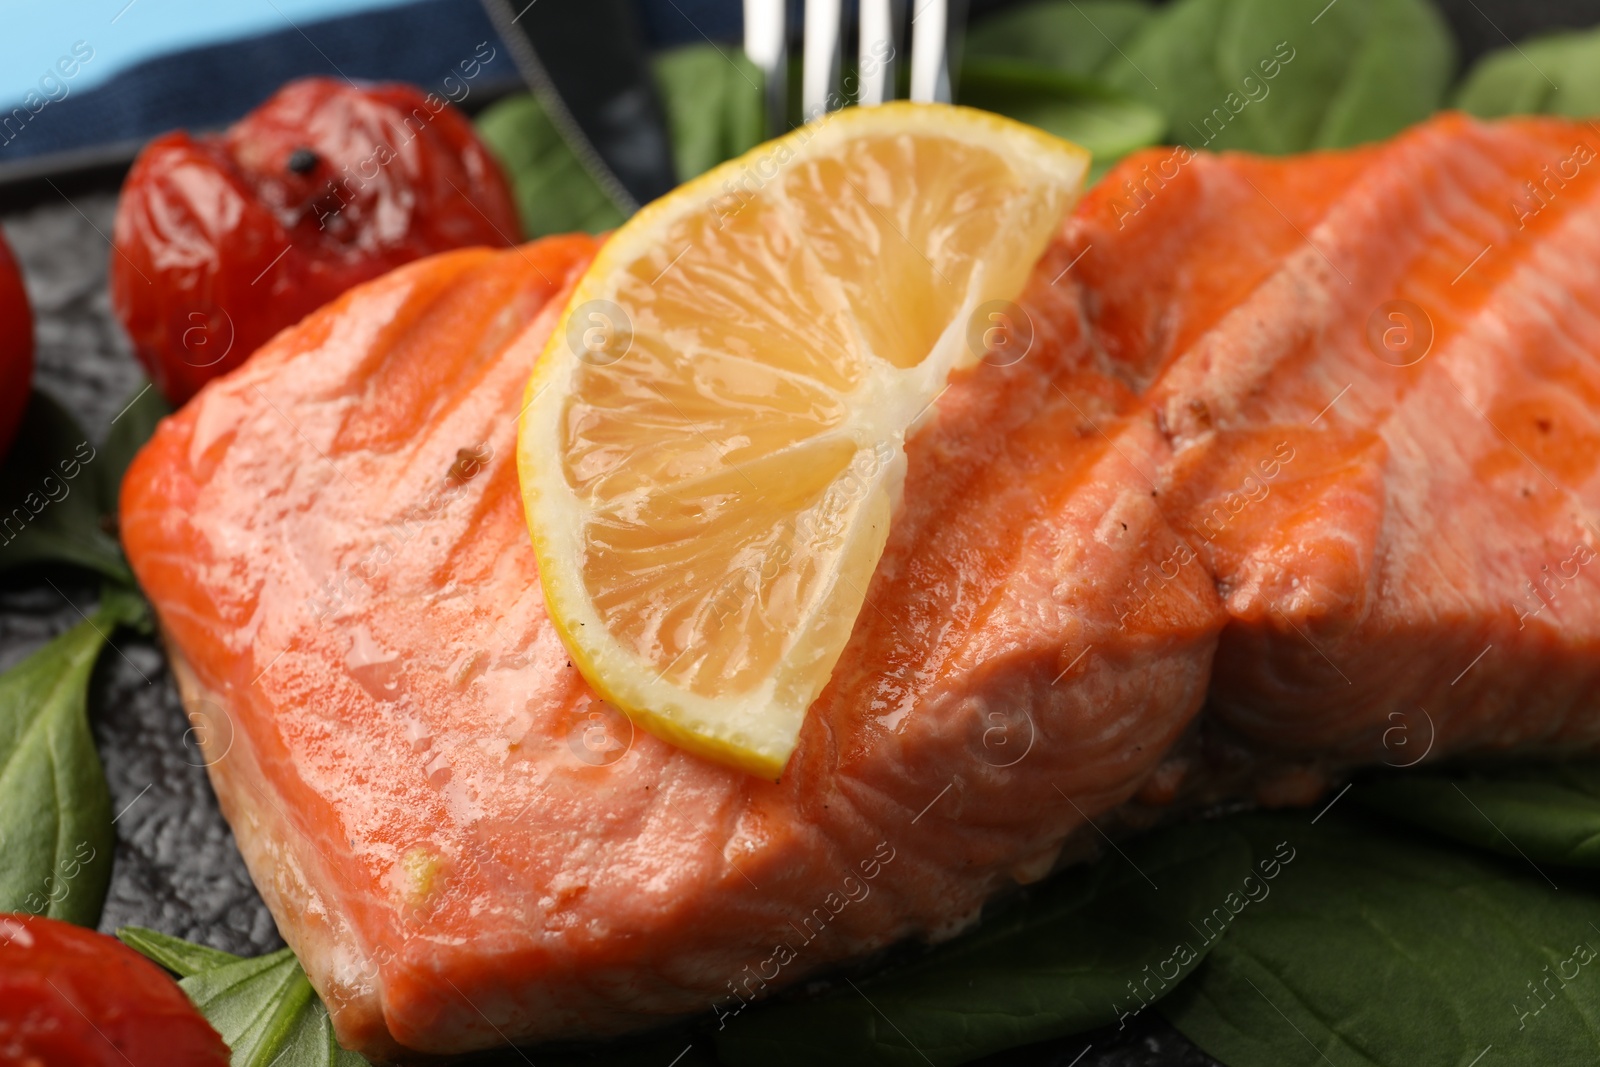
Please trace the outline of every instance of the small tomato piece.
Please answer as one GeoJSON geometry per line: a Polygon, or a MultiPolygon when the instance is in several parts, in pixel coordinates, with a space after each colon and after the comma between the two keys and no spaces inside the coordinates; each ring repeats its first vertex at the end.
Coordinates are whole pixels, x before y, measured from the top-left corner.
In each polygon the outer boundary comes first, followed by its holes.
{"type": "Polygon", "coordinates": [[[290,83],[220,136],[198,138],[177,131],[155,139],[142,151],[125,181],[115,222],[110,274],[113,305],[150,377],[171,402],[183,403],[211,379],[237,366],[275,333],[362,281],[426,255],[470,245],[508,246],[520,238],[520,224],[505,176],[464,117],[436,95],[398,84],[354,86],[342,80],[312,77],[290,83]]]}
{"type": "Polygon", "coordinates": [[[28,402],[34,357],[34,333],[31,309],[18,265],[3,237],[0,235],[0,460],[4,457],[15,436],[28,402]]]}
{"type": "Polygon", "coordinates": [[[80,1067],[227,1067],[229,1049],[174,981],[160,967],[113,938],[47,917],[0,913],[0,1067],[35,1067],[71,1064],[80,1067]]]}

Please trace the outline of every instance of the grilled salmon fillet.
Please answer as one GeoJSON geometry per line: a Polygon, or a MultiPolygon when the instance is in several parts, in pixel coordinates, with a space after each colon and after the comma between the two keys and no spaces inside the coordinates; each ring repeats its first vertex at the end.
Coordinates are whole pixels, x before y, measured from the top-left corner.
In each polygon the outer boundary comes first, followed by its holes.
{"type": "Polygon", "coordinates": [[[691,757],[631,728],[577,676],[544,611],[511,456],[522,388],[568,285],[595,250],[583,237],[428,259],[356,290],[278,338],[164,424],[131,469],[122,495],[124,544],[161,618],[191,713],[204,721],[211,776],[256,880],[350,1046],[379,1057],[620,1032],[712,1006],[727,1020],[760,993],[907,936],[944,937],[972,920],[987,897],[1089,849],[1100,829],[1229,788],[1271,802],[1310,800],[1337,767],[1509,748],[1568,751],[1600,742],[1596,502],[1600,396],[1600,137],[1589,125],[1529,119],[1488,125],[1446,115],[1382,145],[1276,161],[1162,148],[1128,158],[1085,198],[1023,294],[1037,340],[1023,361],[962,371],[910,446],[904,499],[854,633],[780,783],[764,782],[691,757]]]}
{"type": "Polygon", "coordinates": [[[1260,750],[1311,761],[1412,763],[1424,756],[1507,749],[1574,751],[1600,742],[1600,528],[1600,132],[1590,123],[1527,119],[1486,124],[1446,114],[1379,146],[1279,160],[1162,149],[1130,157],[1086,197],[1068,229],[1090,335],[1157,418],[1174,455],[1161,474],[1163,510],[1212,568],[1229,614],[1216,665],[1208,717],[1260,750]]]}
{"type": "Polygon", "coordinates": [[[127,553],[161,620],[190,713],[203,722],[212,780],[255,880],[350,1047],[379,1058],[620,1032],[715,1006],[726,1018],[762,991],[908,936],[944,937],[973,920],[987,897],[1091,845],[1094,821],[1131,803],[1160,806],[1180,788],[1184,763],[1168,759],[1201,707],[1225,614],[1209,573],[1168,522],[1153,480],[1174,458],[1152,415],[1085,340],[1065,245],[1048,252],[1023,299],[1038,333],[1026,360],[962,372],[911,445],[903,502],[853,635],[780,782],[766,782],[691,756],[630,727],[575,672],[545,611],[512,456],[523,389],[568,285],[595,251],[588,238],[556,238],[507,252],[461,251],[419,262],[355,290],[281,335],[163,424],[128,472],[120,516],[127,553]]]}

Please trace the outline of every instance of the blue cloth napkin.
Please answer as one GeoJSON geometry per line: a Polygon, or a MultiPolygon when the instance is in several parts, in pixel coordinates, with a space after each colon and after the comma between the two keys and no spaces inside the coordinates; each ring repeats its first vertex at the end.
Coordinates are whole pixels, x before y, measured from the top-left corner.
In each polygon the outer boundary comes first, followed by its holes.
{"type": "MultiPolygon", "coordinates": [[[[74,49],[63,44],[60,57],[40,58],[40,89],[0,114],[0,165],[58,153],[137,144],[175,127],[196,130],[222,128],[256,106],[288,79],[315,74],[407,82],[469,107],[519,84],[517,71],[477,0],[419,0],[316,21],[298,19],[266,32],[153,56],[83,89],[72,86],[72,78],[88,74],[95,59],[82,56],[94,47],[91,33],[74,49]],[[495,55],[468,81],[459,64],[473,60],[486,41],[495,55]]],[[[742,8],[739,0],[638,0],[645,39],[656,48],[709,39],[737,40],[742,28],[742,8]]]]}

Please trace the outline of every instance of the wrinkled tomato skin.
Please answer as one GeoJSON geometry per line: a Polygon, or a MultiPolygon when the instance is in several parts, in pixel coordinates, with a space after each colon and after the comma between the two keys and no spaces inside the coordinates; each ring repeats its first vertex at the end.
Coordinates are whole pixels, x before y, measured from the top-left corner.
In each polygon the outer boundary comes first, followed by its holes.
{"type": "Polygon", "coordinates": [[[4,457],[15,437],[29,397],[34,355],[34,336],[32,314],[19,268],[4,238],[0,234],[0,460],[4,457]]]}
{"type": "Polygon", "coordinates": [[[125,181],[116,217],[110,271],[113,305],[152,381],[174,404],[186,401],[207,381],[237,366],[270,337],[352,286],[428,254],[471,245],[508,246],[520,239],[520,227],[506,178],[464,117],[435,95],[397,84],[354,86],[342,80],[315,78],[292,82],[220,136],[195,138],[177,131],[147,144],[125,181]]]}
{"type": "Polygon", "coordinates": [[[113,938],[52,919],[29,915],[0,914],[0,1067],[226,1067],[230,1060],[227,1047],[174,981],[155,964],[113,938]]]}

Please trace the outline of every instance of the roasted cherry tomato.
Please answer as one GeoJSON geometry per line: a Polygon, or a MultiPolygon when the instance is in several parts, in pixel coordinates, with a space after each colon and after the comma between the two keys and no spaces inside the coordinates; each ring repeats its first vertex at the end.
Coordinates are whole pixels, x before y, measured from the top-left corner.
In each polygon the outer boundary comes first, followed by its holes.
{"type": "Polygon", "coordinates": [[[275,333],[359,282],[428,254],[470,245],[507,246],[521,237],[516,211],[505,177],[463,116],[435,95],[397,84],[354,86],[341,80],[314,78],[290,83],[221,136],[194,138],[180,131],[153,140],[138,157],[124,185],[115,223],[111,276],[113,305],[150,377],[172,402],[183,403],[207,381],[238,365],[275,333]]]}
{"type": "Polygon", "coordinates": [[[155,964],[113,938],[52,919],[32,915],[0,914],[0,1067],[220,1067],[227,1067],[230,1056],[225,1044],[173,980],[155,964]]]}
{"type": "Polygon", "coordinates": [[[34,354],[34,337],[31,310],[18,266],[4,238],[0,235],[0,459],[4,456],[14,438],[28,401],[34,354]]]}

